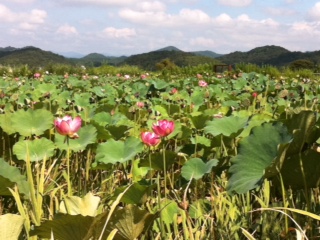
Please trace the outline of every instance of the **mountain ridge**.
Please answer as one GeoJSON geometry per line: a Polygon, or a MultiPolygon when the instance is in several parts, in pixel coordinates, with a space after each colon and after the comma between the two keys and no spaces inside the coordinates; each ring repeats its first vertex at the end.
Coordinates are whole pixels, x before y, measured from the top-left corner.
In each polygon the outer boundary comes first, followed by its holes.
{"type": "Polygon", "coordinates": [[[79,64],[96,67],[106,64],[117,66],[123,64],[133,65],[142,67],[148,70],[154,70],[156,64],[164,59],[168,59],[178,66],[191,66],[204,63],[221,63],[233,65],[239,63],[250,63],[260,65],[268,64],[278,67],[289,65],[293,61],[304,59],[311,61],[315,64],[320,64],[320,51],[310,51],[306,52],[290,51],[280,46],[270,45],[257,47],[245,52],[237,51],[222,55],[208,50],[202,51],[195,51],[187,52],[173,46],[169,46],[149,52],[127,56],[123,56],[119,57],[109,56],[99,53],[91,53],[79,58],[68,58],[56,53],[50,51],[46,51],[36,47],[28,46],[21,48],[17,48],[10,46],[4,47],[0,47],[0,64],[13,66],[25,64],[37,67],[52,63],[61,64],[79,65],[79,64]]]}

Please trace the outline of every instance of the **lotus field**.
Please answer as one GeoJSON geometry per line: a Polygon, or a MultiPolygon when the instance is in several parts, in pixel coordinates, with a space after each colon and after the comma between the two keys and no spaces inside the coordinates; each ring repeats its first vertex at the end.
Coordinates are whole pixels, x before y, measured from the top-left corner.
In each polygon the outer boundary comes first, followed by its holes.
{"type": "Polygon", "coordinates": [[[101,240],[168,239],[194,240],[209,239],[319,239],[320,215],[320,126],[319,115],[320,82],[318,78],[288,77],[273,77],[252,72],[239,75],[217,75],[213,73],[184,76],[175,75],[164,77],[155,73],[140,76],[124,75],[72,75],[36,74],[32,77],[0,77],[0,134],[1,138],[0,175],[0,239],[12,240],[17,239],[101,240]]]}

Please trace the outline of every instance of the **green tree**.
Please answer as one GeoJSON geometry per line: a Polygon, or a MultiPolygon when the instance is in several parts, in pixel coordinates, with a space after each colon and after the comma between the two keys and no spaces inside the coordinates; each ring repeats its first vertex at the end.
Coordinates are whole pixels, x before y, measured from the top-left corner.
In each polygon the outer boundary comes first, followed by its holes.
{"type": "Polygon", "coordinates": [[[160,62],[156,63],[156,68],[161,71],[162,70],[166,69],[167,70],[173,70],[177,68],[177,66],[168,58],[165,59],[160,62]]]}
{"type": "Polygon", "coordinates": [[[315,66],[313,62],[309,60],[305,59],[299,59],[294,61],[289,64],[289,68],[293,70],[310,69],[314,69],[315,66]]]}

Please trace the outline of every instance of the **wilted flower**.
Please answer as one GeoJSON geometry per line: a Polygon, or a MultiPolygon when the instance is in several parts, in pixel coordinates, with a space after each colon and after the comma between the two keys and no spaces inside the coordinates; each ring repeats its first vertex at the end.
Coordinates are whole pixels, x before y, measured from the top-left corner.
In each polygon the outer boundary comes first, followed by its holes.
{"type": "Polygon", "coordinates": [[[149,146],[155,146],[161,142],[161,137],[156,134],[152,132],[142,132],[141,134],[141,138],[142,142],[149,146]]]}
{"type": "Polygon", "coordinates": [[[206,87],[208,85],[206,81],[202,80],[201,79],[198,83],[199,86],[202,87],[206,87]]]}
{"type": "Polygon", "coordinates": [[[163,137],[167,136],[173,132],[175,126],[173,121],[164,120],[160,120],[158,121],[152,125],[152,129],[154,133],[155,133],[161,137],[163,137]]]}
{"type": "Polygon", "coordinates": [[[204,78],[203,77],[201,74],[197,74],[197,78],[200,79],[204,78]]]}
{"type": "Polygon", "coordinates": [[[82,121],[80,117],[79,116],[72,119],[72,117],[67,115],[62,118],[57,118],[54,122],[55,127],[59,134],[70,137],[71,138],[77,138],[79,137],[77,133],[81,127],[82,121]]]}

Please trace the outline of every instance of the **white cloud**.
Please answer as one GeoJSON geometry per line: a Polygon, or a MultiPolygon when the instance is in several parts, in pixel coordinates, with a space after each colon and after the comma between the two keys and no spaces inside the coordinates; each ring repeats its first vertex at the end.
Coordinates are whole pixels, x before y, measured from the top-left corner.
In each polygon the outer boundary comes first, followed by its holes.
{"type": "Polygon", "coordinates": [[[303,36],[312,36],[316,37],[318,35],[319,38],[320,30],[320,23],[318,22],[311,22],[313,23],[307,22],[297,22],[292,25],[290,30],[291,30],[292,33],[303,36]]]}
{"type": "Polygon", "coordinates": [[[250,5],[252,2],[252,0],[218,0],[219,4],[228,6],[233,7],[244,7],[250,5]]]}
{"type": "Polygon", "coordinates": [[[142,1],[144,2],[140,2],[134,6],[141,11],[148,12],[152,11],[153,12],[165,11],[166,9],[166,5],[163,3],[159,1],[142,1]]]}
{"type": "Polygon", "coordinates": [[[124,7],[130,5],[134,6],[142,2],[139,0],[58,0],[58,2],[62,5],[71,5],[76,7],[85,5],[86,6],[120,6],[124,7]]]}
{"type": "Polygon", "coordinates": [[[113,27],[108,27],[103,30],[103,32],[107,37],[114,38],[127,38],[136,36],[136,31],[134,29],[126,28],[117,29],[113,27]]]}
{"type": "Polygon", "coordinates": [[[224,24],[225,23],[229,23],[233,20],[232,19],[228,14],[222,13],[224,14],[221,14],[215,18],[215,21],[218,23],[224,24]]]}
{"type": "Polygon", "coordinates": [[[320,2],[317,2],[313,7],[313,9],[312,7],[308,13],[308,16],[310,20],[319,21],[320,21],[320,2]]]}
{"type": "Polygon", "coordinates": [[[238,16],[237,19],[237,20],[242,21],[248,22],[251,21],[251,20],[247,14],[242,14],[238,16]]]}
{"type": "Polygon", "coordinates": [[[76,28],[67,24],[64,25],[59,27],[56,31],[57,34],[60,34],[65,36],[76,35],[78,34],[78,32],[76,28]]]}
{"type": "Polygon", "coordinates": [[[297,1],[295,0],[285,0],[285,3],[289,4],[294,3],[297,1]]]}
{"type": "Polygon", "coordinates": [[[199,49],[213,49],[215,47],[216,43],[213,39],[209,38],[201,37],[196,37],[198,38],[194,38],[190,40],[190,45],[195,47],[199,49]]]}
{"type": "Polygon", "coordinates": [[[8,2],[12,3],[27,4],[35,2],[37,0],[5,0],[8,2]]]}
{"type": "Polygon", "coordinates": [[[291,16],[297,13],[296,12],[296,11],[292,9],[284,8],[279,8],[269,7],[268,9],[267,7],[265,11],[269,14],[273,15],[274,16],[291,16]]]}
{"type": "Polygon", "coordinates": [[[167,25],[168,20],[170,21],[171,16],[167,14],[164,12],[145,12],[137,11],[129,9],[120,10],[119,15],[122,18],[134,23],[136,23],[148,25],[167,25]]]}
{"type": "Polygon", "coordinates": [[[189,9],[182,9],[180,12],[178,17],[176,18],[180,18],[181,21],[184,21],[190,23],[199,24],[204,23],[208,23],[212,20],[211,19],[207,14],[202,11],[197,9],[193,10],[189,9]]]}
{"type": "Polygon", "coordinates": [[[31,12],[15,12],[11,10],[5,6],[0,4],[0,21],[3,23],[10,23],[14,24],[14,27],[20,27],[20,29],[25,30],[31,30],[35,29],[40,25],[44,23],[47,16],[47,12],[43,10],[35,9],[31,10],[31,12]]]}
{"type": "Polygon", "coordinates": [[[145,25],[155,26],[172,27],[182,26],[193,25],[206,24],[211,22],[212,20],[209,15],[202,11],[197,9],[181,9],[178,15],[172,15],[162,11],[154,12],[145,12],[137,11],[129,9],[122,9],[119,13],[120,17],[129,21],[133,23],[137,23],[145,25]]]}
{"type": "Polygon", "coordinates": [[[19,28],[23,30],[32,31],[36,29],[36,26],[32,24],[25,22],[23,22],[19,24],[19,28]]]}
{"type": "Polygon", "coordinates": [[[33,9],[31,12],[31,14],[25,14],[28,19],[24,19],[28,22],[34,23],[36,24],[40,24],[44,23],[45,19],[47,16],[47,12],[42,10],[37,9],[33,9]]]}

